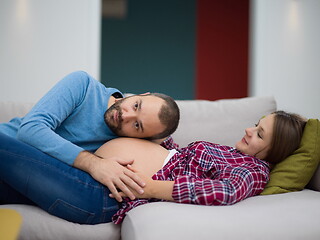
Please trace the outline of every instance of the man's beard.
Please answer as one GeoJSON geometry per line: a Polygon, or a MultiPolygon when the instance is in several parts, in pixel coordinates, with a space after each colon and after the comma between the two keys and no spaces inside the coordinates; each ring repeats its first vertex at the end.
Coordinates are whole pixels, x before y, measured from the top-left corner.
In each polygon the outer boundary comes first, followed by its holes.
{"type": "Polygon", "coordinates": [[[122,116],[122,111],[120,107],[121,103],[125,100],[123,99],[120,100],[116,102],[111,106],[107,109],[104,115],[104,120],[105,122],[112,132],[119,136],[121,136],[122,124],[123,121],[122,116]],[[116,111],[118,115],[117,118],[117,122],[116,120],[117,127],[114,123],[115,119],[114,118],[114,111],[116,111]]]}

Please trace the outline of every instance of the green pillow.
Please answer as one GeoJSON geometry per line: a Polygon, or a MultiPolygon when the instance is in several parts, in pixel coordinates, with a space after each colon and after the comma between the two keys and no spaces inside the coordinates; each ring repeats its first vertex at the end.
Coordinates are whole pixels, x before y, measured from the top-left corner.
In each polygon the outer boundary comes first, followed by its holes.
{"type": "Polygon", "coordinates": [[[312,177],[318,165],[320,158],[320,124],[319,120],[315,119],[309,119],[305,127],[299,148],[291,155],[281,162],[275,165],[270,174],[270,180],[261,194],[262,195],[285,193],[295,191],[299,191],[303,189],[308,183],[312,177]]]}

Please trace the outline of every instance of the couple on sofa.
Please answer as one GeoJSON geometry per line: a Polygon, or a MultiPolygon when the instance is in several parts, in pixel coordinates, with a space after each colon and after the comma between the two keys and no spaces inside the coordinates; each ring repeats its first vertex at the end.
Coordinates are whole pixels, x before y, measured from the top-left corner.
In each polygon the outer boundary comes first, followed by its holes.
{"type": "Polygon", "coordinates": [[[150,94],[136,95],[124,98],[117,89],[105,87],[85,72],[74,72],[65,77],[52,88],[33,108],[24,118],[14,118],[9,122],[0,125],[0,203],[14,203],[35,204],[51,214],[73,222],[88,224],[94,224],[108,222],[121,223],[127,212],[135,207],[149,202],[161,200],[205,205],[222,205],[233,204],[248,197],[260,194],[268,181],[271,164],[279,162],[292,153],[299,145],[305,122],[299,115],[278,111],[260,119],[256,125],[245,130],[245,135],[234,147],[224,146],[202,141],[194,142],[183,148],[179,148],[169,136],[176,130],[179,120],[179,108],[173,99],[163,94],[150,94]],[[120,136],[131,138],[116,138],[120,136]]]}

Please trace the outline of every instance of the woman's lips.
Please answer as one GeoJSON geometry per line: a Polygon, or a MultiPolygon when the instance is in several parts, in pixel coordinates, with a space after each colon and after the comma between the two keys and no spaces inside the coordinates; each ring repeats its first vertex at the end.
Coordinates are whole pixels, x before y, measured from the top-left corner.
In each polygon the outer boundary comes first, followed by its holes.
{"type": "Polygon", "coordinates": [[[242,143],[243,142],[248,145],[248,143],[245,138],[244,136],[242,139],[242,143]]]}

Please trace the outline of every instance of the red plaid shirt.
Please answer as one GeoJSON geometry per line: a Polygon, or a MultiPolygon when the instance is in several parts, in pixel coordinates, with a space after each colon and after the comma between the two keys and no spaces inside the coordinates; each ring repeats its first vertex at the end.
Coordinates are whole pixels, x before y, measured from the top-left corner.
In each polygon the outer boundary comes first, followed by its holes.
{"type": "MultiPolygon", "coordinates": [[[[190,144],[185,148],[177,149],[178,152],[171,158],[167,164],[152,177],[155,180],[174,181],[174,186],[172,196],[175,202],[203,205],[231,205],[251,196],[258,195],[264,188],[269,179],[270,165],[266,162],[251,156],[243,154],[234,148],[202,141],[198,141],[190,144]]],[[[151,202],[162,201],[158,199],[138,199],[133,201],[129,200],[122,203],[122,206],[112,218],[113,222],[117,224],[121,223],[127,212],[137,206],[151,202]]],[[[161,144],[168,149],[179,147],[173,143],[172,138],[161,144]]]]}

